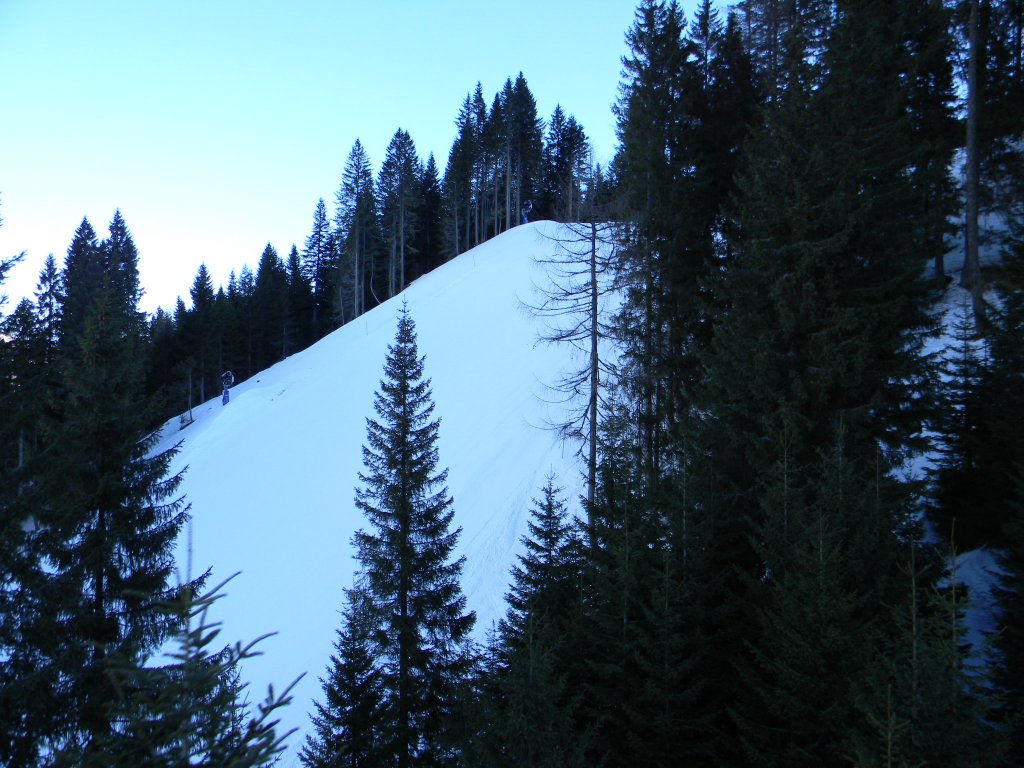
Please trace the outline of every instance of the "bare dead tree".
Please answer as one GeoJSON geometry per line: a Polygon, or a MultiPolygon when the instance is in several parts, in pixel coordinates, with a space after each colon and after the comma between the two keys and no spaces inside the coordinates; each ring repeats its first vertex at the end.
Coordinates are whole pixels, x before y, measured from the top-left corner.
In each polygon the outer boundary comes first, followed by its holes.
{"type": "Polygon", "coordinates": [[[547,385],[553,395],[552,402],[562,408],[560,417],[547,422],[565,440],[578,444],[578,455],[586,457],[588,507],[595,502],[596,484],[598,426],[605,401],[606,383],[611,381],[616,372],[613,361],[602,355],[603,341],[612,337],[612,327],[603,318],[611,315],[603,307],[611,300],[614,291],[612,266],[617,242],[617,224],[592,222],[565,224],[551,237],[552,254],[535,260],[545,273],[545,284],[535,286],[536,304],[526,304],[526,309],[544,322],[537,343],[567,345],[571,347],[579,364],[563,372],[557,380],[547,385]]]}

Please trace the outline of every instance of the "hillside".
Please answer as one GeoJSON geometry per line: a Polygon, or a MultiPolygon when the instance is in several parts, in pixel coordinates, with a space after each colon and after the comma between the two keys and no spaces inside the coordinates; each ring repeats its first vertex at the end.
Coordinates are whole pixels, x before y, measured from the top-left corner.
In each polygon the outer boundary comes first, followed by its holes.
{"type": "Polygon", "coordinates": [[[460,552],[466,556],[463,585],[481,637],[503,611],[503,595],[531,500],[552,470],[571,501],[581,492],[580,472],[572,446],[563,446],[543,424],[548,414],[544,387],[569,360],[567,350],[536,344],[540,322],[521,307],[544,277],[533,259],[553,254],[556,224],[541,222],[518,227],[462,255],[412,284],[406,291],[301,352],[233,388],[226,408],[216,398],[193,410],[194,423],[179,432],[177,418],[165,425],[160,448],[182,441],[172,471],[187,467],[183,488],[192,509],[192,525],[179,544],[178,566],[194,575],[212,567],[212,584],[239,571],[213,618],[224,622],[224,640],[250,640],[272,630],[279,633],[262,644],[263,656],[246,664],[243,674],[251,683],[250,700],[262,700],[269,682],[279,689],[304,672],[282,725],[301,729],[290,740],[288,764],[301,742],[339,624],[343,588],[351,585],[354,566],[351,536],[364,522],[352,503],[366,430],[388,343],[394,340],[397,307],[407,299],[440,417],[440,466],[450,468],[448,482],[461,532],[460,552]]]}

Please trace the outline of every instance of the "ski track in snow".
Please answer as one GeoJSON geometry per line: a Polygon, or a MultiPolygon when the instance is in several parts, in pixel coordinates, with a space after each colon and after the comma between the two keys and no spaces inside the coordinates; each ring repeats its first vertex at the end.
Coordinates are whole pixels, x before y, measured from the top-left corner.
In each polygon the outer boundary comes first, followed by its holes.
{"type": "Polygon", "coordinates": [[[440,419],[439,466],[449,468],[448,487],[454,499],[455,525],[462,527],[458,554],[466,556],[462,584],[470,607],[477,612],[476,636],[481,639],[504,612],[504,596],[531,505],[549,472],[555,472],[570,509],[577,510],[584,483],[574,446],[562,445],[553,432],[538,427],[558,414],[544,401],[546,388],[570,362],[567,347],[535,344],[543,321],[530,316],[520,305],[544,279],[533,259],[554,254],[555,223],[539,222],[515,228],[462,255],[414,282],[401,294],[346,325],[313,346],[236,385],[225,408],[217,397],[193,409],[194,423],[180,431],[177,417],[166,423],[157,451],[182,443],[170,471],[188,468],[181,488],[192,508],[191,530],[181,534],[177,560],[182,579],[211,570],[210,586],[240,571],[210,615],[224,624],[220,642],[250,641],[268,632],[278,633],[259,645],[262,655],[242,665],[250,702],[262,702],[271,683],[277,692],[304,673],[293,693],[293,703],[280,712],[279,734],[296,727],[282,764],[295,765],[339,628],[343,589],[352,585],[356,564],[350,538],[365,522],[353,502],[374,394],[381,380],[387,346],[394,341],[399,305],[407,299],[440,419]]]}

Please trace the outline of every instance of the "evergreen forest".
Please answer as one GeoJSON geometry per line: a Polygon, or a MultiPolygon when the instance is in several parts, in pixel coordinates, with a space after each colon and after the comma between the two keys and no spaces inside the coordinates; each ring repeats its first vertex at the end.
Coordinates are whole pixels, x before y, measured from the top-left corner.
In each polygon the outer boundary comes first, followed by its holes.
{"type": "MultiPolygon", "coordinates": [[[[614,116],[619,144],[607,168],[595,162],[584,126],[560,106],[544,117],[521,71],[487,101],[479,82],[455,109],[454,139],[443,169],[398,128],[383,158],[371,159],[358,139],[347,154],[334,198],[315,202],[309,235],[283,257],[272,245],[220,287],[201,264],[185,299],[150,316],[140,311],[139,251],[119,210],[102,233],[83,219],[62,261],[48,257],[33,297],[0,305],[0,766],[256,766],[280,760],[288,737],[274,728],[289,688],[252,702],[239,663],[257,653],[260,638],[226,641],[207,612],[225,592],[206,572],[176,580],[175,544],[193,512],[154,435],[169,418],[188,426],[192,408],[220,394],[225,370],[241,382],[353,321],[440,265],[513,227],[544,218],[567,224],[560,279],[535,311],[572,321],[545,341],[583,349],[585,364],[557,384],[576,408],[557,429],[580,455],[586,495],[568,498],[555,475],[535,491],[521,553],[508,579],[505,618],[484,636],[462,592],[458,516],[436,448],[440,425],[412,311],[403,306],[367,426],[353,502],[363,522],[353,539],[358,579],[337,595],[340,620],[329,665],[304,743],[290,745],[304,766],[765,766],[1010,766],[1024,763],[1024,2],[1007,0],[699,0],[688,15],[675,0],[640,0],[629,28],[614,116]],[[970,591],[957,580],[957,554],[981,547],[998,553],[996,628],[981,647],[967,640],[970,591]],[[609,289],[620,297],[614,316],[598,317],[598,295],[609,289]],[[967,298],[950,313],[940,309],[953,288],[967,298]],[[614,363],[598,354],[610,342],[618,352],[614,363]]],[[[0,258],[0,286],[20,256],[0,258]]]]}

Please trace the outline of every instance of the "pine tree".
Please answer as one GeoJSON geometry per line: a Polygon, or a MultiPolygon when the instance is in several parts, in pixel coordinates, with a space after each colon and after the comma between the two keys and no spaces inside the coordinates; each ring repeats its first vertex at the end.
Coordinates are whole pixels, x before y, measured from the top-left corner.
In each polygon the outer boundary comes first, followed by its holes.
{"type": "Polygon", "coordinates": [[[537,202],[542,171],[543,153],[543,120],[538,116],[536,102],[521,71],[517,76],[505,105],[509,145],[510,149],[507,179],[506,206],[506,228],[523,223],[526,212],[537,202]]]}
{"type": "MultiPolygon", "coordinates": [[[[20,582],[23,604],[33,607],[23,613],[13,665],[32,664],[32,674],[18,680],[11,693],[38,699],[33,707],[34,729],[17,747],[26,756],[45,745],[93,756],[114,728],[109,660],[115,657],[142,660],[166,638],[173,622],[158,616],[154,606],[169,595],[174,543],[188,513],[183,500],[174,496],[182,475],[166,476],[174,449],[150,456],[155,438],[145,432],[153,415],[144,395],[144,362],[136,308],[126,304],[139,295],[129,234],[114,229],[110,245],[84,253],[91,259],[104,252],[110,256],[97,282],[90,269],[68,271],[66,282],[67,295],[78,297],[83,324],[65,324],[61,342],[62,408],[47,430],[48,449],[35,467],[26,505],[32,510],[33,534],[25,540],[21,556],[29,566],[20,582]]],[[[76,234],[76,244],[88,244],[90,237],[76,234]]]]}
{"type": "Polygon", "coordinates": [[[205,264],[201,262],[189,292],[192,308],[182,317],[181,334],[184,345],[190,352],[190,358],[195,361],[196,370],[195,383],[198,387],[198,402],[204,402],[216,393],[222,368],[219,364],[221,355],[219,333],[215,325],[214,306],[215,296],[212,281],[205,264]]]}
{"type": "Polygon", "coordinates": [[[239,663],[258,655],[256,648],[266,635],[249,643],[215,647],[222,627],[209,619],[209,611],[223,596],[222,585],[195,596],[190,588],[181,589],[176,597],[156,608],[180,625],[173,635],[162,663],[141,665],[131,657],[112,657],[109,670],[115,697],[109,704],[117,719],[117,727],[98,748],[85,756],[70,749],[57,756],[58,765],[70,761],[92,768],[130,768],[138,765],[176,767],[201,765],[228,768],[251,768],[275,763],[290,732],[279,736],[276,730],[278,710],[291,702],[290,692],[294,683],[278,695],[270,688],[266,699],[250,710],[240,678],[239,663]]]}
{"type": "Polygon", "coordinates": [[[252,296],[254,345],[254,368],[261,371],[286,357],[290,332],[288,326],[288,276],[275,248],[268,243],[261,256],[256,273],[252,296]]]}
{"type": "Polygon", "coordinates": [[[582,765],[583,748],[575,719],[580,696],[578,684],[585,672],[579,658],[578,636],[582,606],[582,548],[577,527],[569,516],[553,475],[549,475],[539,497],[531,509],[527,535],[522,538],[524,549],[512,571],[512,583],[506,596],[508,610],[492,643],[492,663],[486,688],[473,706],[490,717],[479,736],[479,762],[484,765],[533,766],[582,765]]]}
{"type": "Polygon", "coordinates": [[[377,419],[367,419],[367,443],[363,448],[364,468],[356,495],[356,505],[367,517],[368,526],[353,537],[368,599],[367,620],[383,691],[382,720],[387,754],[400,765],[449,763],[454,752],[447,734],[456,687],[468,672],[469,658],[465,643],[476,616],[466,610],[459,579],[464,560],[451,558],[460,530],[451,528],[454,509],[445,485],[447,470],[437,470],[439,420],[432,420],[433,405],[429,381],[423,378],[424,360],[418,356],[414,323],[403,304],[394,345],[389,345],[384,376],[374,402],[377,419]]]}
{"type": "Polygon", "coordinates": [[[702,220],[694,171],[698,159],[693,141],[694,109],[700,88],[693,43],[684,38],[685,20],[677,2],[643,2],[627,35],[631,54],[623,59],[625,78],[615,110],[620,145],[613,164],[620,180],[619,199],[624,220],[620,264],[624,300],[616,322],[623,349],[621,382],[638,405],[639,437],[646,482],[653,487],[672,448],[672,442],[690,404],[696,356],[707,332],[701,320],[700,281],[707,277],[712,251],[702,220]]]}
{"type": "Polygon", "coordinates": [[[109,227],[109,237],[100,243],[105,280],[109,282],[117,304],[123,313],[126,327],[133,334],[141,338],[145,336],[145,315],[137,308],[143,293],[139,280],[138,267],[138,252],[133,239],[120,211],[116,210],[109,227]]]}
{"type": "Polygon", "coordinates": [[[544,146],[543,165],[538,199],[535,208],[536,217],[566,222],[575,222],[581,220],[582,181],[588,173],[589,145],[585,132],[572,115],[566,116],[560,105],[556,106],[548,125],[548,135],[544,146]]]}
{"type": "Polygon", "coordinates": [[[386,739],[379,722],[383,712],[383,692],[380,671],[375,663],[369,616],[369,596],[358,588],[347,591],[342,617],[343,624],[339,629],[326,679],[321,679],[325,701],[315,703],[316,713],[313,717],[313,732],[308,735],[301,756],[303,764],[309,768],[322,768],[347,766],[365,768],[388,764],[384,750],[386,739]]]}
{"type": "Polygon", "coordinates": [[[286,266],[288,284],[287,295],[288,317],[287,327],[292,330],[292,336],[289,340],[288,349],[289,353],[305,349],[318,338],[313,320],[315,298],[309,283],[306,279],[297,247],[293,243],[286,266]]]}
{"type": "Polygon", "coordinates": [[[380,230],[378,206],[370,161],[358,138],[347,159],[340,188],[336,196],[335,239],[341,258],[337,315],[341,324],[359,316],[370,307],[382,300],[383,291],[378,291],[376,268],[380,250],[380,230]]]}
{"type": "MultiPolygon", "coordinates": [[[[1020,428],[1024,415],[1024,322],[1024,207],[1018,202],[1024,198],[1017,194],[1018,205],[1008,221],[1009,237],[1003,251],[1003,278],[1000,282],[1001,306],[993,315],[990,337],[991,356],[984,421],[989,436],[987,449],[980,459],[983,482],[992,487],[990,491],[999,511],[1008,522],[1002,538],[1005,548],[999,563],[1004,574],[998,595],[1002,614],[995,642],[1001,656],[996,681],[1005,698],[1004,716],[1011,744],[1010,759],[1019,763],[1024,757],[1024,722],[1020,717],[1024,700],[1024,437],[1020,428]]],[[[1017,184],[1024,185],[1023,175],[1016,179],[1017,184]]]]}
{"type": "Polygon", "coordinates": [[[432,152],[428,157],[418,180],[416,215],[419,224],[414,240],[414,252],[419,255],[408,277],[410,281],[430,271],[443,263],[443,198],[442,187],[437,165],[432,152]]]}
{"type": "Polygon", "coordinates": [[[456,137],[449,152],[448,160],[442,183],[442,191],[444,203],[444,224],[445,260],[451,259],[472,247],[472,229],[475,189],[475,169],[481,149],[473,117],[473,106],[471,97],[468,93],[456,120],[456,137]]]}
{"type": "Polygon", "coordinates": [[[312,230],[305,242],[302,261],[302,275],[312,288],[314,298],[311,321],[315,330],[316,338],[320,338],[332,326],[330,321],[334,313],[333,308],[336,301],[337,281],[336,246],[323,199],[319,199],[314,212],[312,230]]]}
{"type": "Polygon", "coordinates": [[[411,262],[419,255],[415,253],[415,237],[420,225],[417,217],[419,181],[422,172],[413,141],[408,132],[398,129],[390,142],[378,178],[377,188],[379,196],[382,228],[388,255],[387,280],[387,299],[401,292],[407,284],[406,273],[408,261],[410,276],[415,270],[411,262]]]}
{"type": "Polygon", "coordinates": [[[931,515],[940,535],[949,540],[955,525],[957,545],[969,551],[985,543],[998,543],[1003,525],[1008,519],[996,495],[1001,483],[982,476],[988,445],[986,418],[988,411],[988,355],[984,340],[976,335],[973,317],[965,304],[958,309],[951,322],[952,344],[944,352],[942,363],[943,382],[939,390],[939,406],[935,425],[937,458],[933,476],[935,487],[935,505],[931,515]]]}
{"type": "Polygon", "coordinates": [[[72,339],[82,332],[87,314],[102,283],[103,277],[103,268],[96,233],[87,219],[83,218],[68,249],[62,275],[62,282],[64,298],[62,307],[61,334],[62,338],[72,339]]]}
{"type": "Polygon", "coordinates": [[[1015,496],[1009,500],[1012,516],[1005,530],[1003,551],[1000,557],[1001,575],[996,589],[1001,613],[995,644],[1000,654],[994,680],[1004,701],[999,718],[1004,726],[1008,743],[1008,754],[1012,762],[1019,763],[1024,757],[1024,726],[1020,714],[1024,705],[1024,465],[1019,465],[1012,478],[1015,496]]]}

